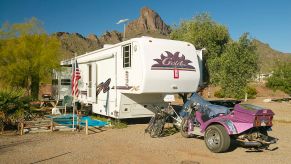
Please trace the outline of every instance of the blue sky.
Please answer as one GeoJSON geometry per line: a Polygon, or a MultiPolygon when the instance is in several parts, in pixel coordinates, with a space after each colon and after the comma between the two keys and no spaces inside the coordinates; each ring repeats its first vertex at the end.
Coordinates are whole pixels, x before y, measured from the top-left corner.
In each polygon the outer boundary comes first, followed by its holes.
{"type": "Polygon", "coordinates": [[[249,32],[252,38],[255,38],[267,43],[273,48],[282,52],[291,52],[291,1],[285,0],[218,0],[127,0],[0,0],[0,23],[7,21],[10,23],[22,22],[32,17],[36,17],[44,23],[45,30],[49,33],[62,31],[67,32],[77,32],[85,36],[92,33],[98,35],[100,35],[107,31],[115,30],[122,31],[124,26],[115,24],[120,19],[128,18],[131,20],[138,18],[141,7],[146,6],[156,11],[168,25],[179,24],[180,21],[190,19],[195,15],[202,12],[208,12],[215,21],[227,26],[233,39],[237,39],[245,32],[249,32]]]}

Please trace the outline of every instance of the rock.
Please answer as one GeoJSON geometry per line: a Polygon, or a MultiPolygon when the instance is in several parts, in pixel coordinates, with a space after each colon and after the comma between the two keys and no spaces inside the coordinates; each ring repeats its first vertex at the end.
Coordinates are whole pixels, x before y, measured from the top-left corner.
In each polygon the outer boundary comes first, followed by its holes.
{"type": "Polygon", "coordinates": [[[79,55],[98,49],[102,47],[102,45],[98,39],[98,38],[91,35],[87,36],[90,38],[85,38],[85,37],[78,33],[56,32],[58,33],[53,34],[60,40],[64,55],[63,59],[68,59],[74,57],[74,55],[76,52],[78,56],[79,55]]]}
{"type": "Polygon", "coordinates": [[[99,41],[98,37],[94,34],[89,34],[87,37],[87,39],[94,41],[98,41],[99,43],[99,41]]]}
{"type": "Polygon", "coordinates": [[[73,36],[84,39],[85,41],[86,39],[86,38],[80,34],[78,33],[72,33],[73,36]]]}
{"type": "Polygon", "coordinates": [[[263,102],[268,103],[272,102],[272,99],[264,99],[263,102]]]}
{"type": "Polygon", "coordinates": [[[58,32],[54,34],[58,37],[62,37],[64,35],[69,35],[69,33],[67,32],[58,32]]]}
{"type": "Polygon", "coordinates": [[[113,44],[118,43],[122,41],[122,37],[120,32],[116,31],[108,32],[108,31],[100,37],[100,42],[103,44],[113,44]]]}
{"type": "Polygon", "coordinates": [[[154,11],[146,7],[143,7],[140,12],[140,16],[138,19],[131,22],[127,25],[126,30],[126,34],[130,36],[135,35],[141,33],[156,33],[164,35],[168,35],[171,31],[170,32],[170,27],[164,23],[164,22],[158,14],[154,11]]]}

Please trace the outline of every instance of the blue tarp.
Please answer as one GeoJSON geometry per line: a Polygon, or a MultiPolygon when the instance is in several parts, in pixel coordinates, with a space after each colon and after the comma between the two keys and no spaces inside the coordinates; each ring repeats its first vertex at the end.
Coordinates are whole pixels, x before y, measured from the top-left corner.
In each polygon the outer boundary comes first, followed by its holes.
{"type": "MultiPolygon", "coordinates": [[[[67,115],[52,116],[48,116],[49,118],[53,118],[53,121],[59,124],[65,125],[72,124],[73,124],[72,118],[73,120],[73,114],[65,114],[67,115]]],[[[88,126],[97,126],[101,127],[107,125],[107,122],[105,122],[98,120],[94,120],[90,118],[92,117],[87,116],[83,116],[82,118],[81,116],[81,121],[80,125],[85,126],[85,121],[88,120],[88,126]]],[[[76,126],[77,122],[77,115],[75,115],[74,119],[74,123],[76,126]]]]}

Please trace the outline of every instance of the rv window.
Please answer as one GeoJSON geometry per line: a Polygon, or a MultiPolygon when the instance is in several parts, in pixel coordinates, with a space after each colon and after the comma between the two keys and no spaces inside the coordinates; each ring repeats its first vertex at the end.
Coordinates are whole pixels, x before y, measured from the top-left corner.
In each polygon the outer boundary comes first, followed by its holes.
{"type": "Polygon", "coordinates": [[[131,45],[129,44],[124,46],[123,47],[123,68],[126,68],[131,67],[131,45]]]}
{"type": "Polygon", "coordinates": [[[69,79],[61,79],[61,85],[71,85],[71,80],[69,79]]]}

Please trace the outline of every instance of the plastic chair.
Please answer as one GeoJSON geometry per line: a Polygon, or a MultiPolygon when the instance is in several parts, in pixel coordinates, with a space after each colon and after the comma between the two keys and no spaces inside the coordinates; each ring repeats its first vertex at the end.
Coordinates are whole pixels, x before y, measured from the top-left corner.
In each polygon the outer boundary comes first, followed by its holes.
{"type": "Polygon", "coordinates": [[[61,109],[59,110],[64,110],[63,114],[64,113],[65,115],[67,111],[67,107],[71,107],[72,106],[73,98],[74,97],[70,96],[66,95],[65,97],[64,95],[64,98],[62,102],[61,106],[57,106],[57,108],[61,109]]]}

